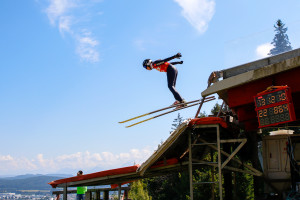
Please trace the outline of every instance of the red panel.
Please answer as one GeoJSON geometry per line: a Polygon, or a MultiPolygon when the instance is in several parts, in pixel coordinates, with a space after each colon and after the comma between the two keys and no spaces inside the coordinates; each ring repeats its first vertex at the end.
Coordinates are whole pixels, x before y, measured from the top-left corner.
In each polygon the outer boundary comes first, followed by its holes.
{"type": "MultiPolygon", "coordinates": [[[[111,184],[111,188],[114,189],[119,187],[119,184],[111,184]]],[[[127,184],[135,181],[129,181],[127,182],[121,183],[121,185],[127,184]]]]}
{"type": "Polygon", "coordinates": [[[298,68],[281,73],[276,75],[275,82],[274,84],[277,85],[288,85],[291,89],[293,93],[295,92],[299,92],[300,90],[300,82],[299,78],[300,74],[300,67],[298,67],[298,68]]]}
{"type": "Polygon", "coordinates": [[[132,166],[121,168],[114,169],[98,172],[84,175],[78,176],[62,179],[56,180],[49,183],[47,184],[49,184],[54,188],[59,184],[67,183],[70,182],[74,182],[78,181],[87,180],[95,178],[103,177],[108,176],[125,174],[130,173],[136,172],[137,168],[138,170],[139,165],[136,165],[132,166]]]}
{"type": "Polygon", "coordinates": [[[160,161],[157,162],[150,167],[152,169],[161,167],[171,165],[177,164],[178,163],[178,159],[176,158],[171,158],[171,159],[160,161]]]}
{"type": "Polygon", "coordinates": [[[250,131],[252,131],[257,130],[258,126],[258,123],[256,119],[254,119],[252,120],[245,121],[243,122],[245,129],[245,130],[250,131]]]}
{"type": "Polygon", "coordinates": [[[296,68],[296,69],[291,70],[274,75],[275,76],[268,77],[248,83],[228,90],[228,104],[230,108],[240,106],[246,104],[253,103],[253,96],[254,96],[258,93],[264,91],[267,87],[272,86],[272,84],[279,86],[282,85],[288,85],[291,89],[293,93],[295,92],[299,92],[300,90],[300,83],[299,79],[300,75],[300,68],[296,68]]]}
{"type": "Polygon", "coordinates": [[[192,119],[189,123],[189,127],[194,126],[192,125],[208,124],[220,124],[223,128],[227,128],[228,126],[226,122],[221,118],[217,117],[205,117],[203,118],[198,118],[192,119]]]}
{"type": "Polygon", "coordinates": [[[228,90],[228,104],[230,108],[235,107],[241,106],[247,104],[254,103],[253,99],[253,95],[254,96],[258,93],[265,90],[268,87],[272,85],[272,78],[269,77],[264,79],[253,82],[248,83],[234,88],[228,90]]]}
{"type": "Polygon", "coordinates": [[[235,108],[236,112],[236,113],[238,116],[238,118],[240,122],[250,120],[254,118],[256,118],[256,113],[254,103],[245,105],[235,108]]]}
{"type": "Polygon", "coordinates": [[[300,115],[298,113],[300,110],[300,94],[300,67],[295,69],[290,70],[268,77],[248,83],[228,90],[228,106],[232,109],[237,113],[239,121],[244,123],[246,130],[253,130],[258,128],[258,124],[257,119],[253,97],[258,93],[264,91],[268,87],[273,85],[273,84],[278,86],[282,85],[286,85],[291,88],[294,105],[296,111],[296,117],[300,115]]]}

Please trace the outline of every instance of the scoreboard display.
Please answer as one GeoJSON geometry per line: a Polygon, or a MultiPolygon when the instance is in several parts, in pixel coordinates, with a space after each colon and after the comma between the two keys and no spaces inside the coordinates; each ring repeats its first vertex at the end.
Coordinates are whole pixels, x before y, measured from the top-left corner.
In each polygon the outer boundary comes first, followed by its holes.
{"type": "Polygon", "coordinates": [[[295,121],[295,115],[294,108],[291,95],[291,91],[289,87],[285,86],[280,86],[278,87],[272,87],[269,89],[256,95],[254,98],[256,109],[259,124],[259,128],[267,127],[289,122],[295,121]]]}

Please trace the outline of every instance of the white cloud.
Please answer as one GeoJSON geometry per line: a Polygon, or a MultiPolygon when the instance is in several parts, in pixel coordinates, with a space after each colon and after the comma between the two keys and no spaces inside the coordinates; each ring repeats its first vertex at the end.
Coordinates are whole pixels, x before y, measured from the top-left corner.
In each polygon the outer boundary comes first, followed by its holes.
{"type": "Polygon", "coordinates": [[[90,3],[98,3],[101,1],[97,0],[84,1],[82,0],[49,0],[49,4],[45,11],[47,15],[51,25],[57,27],[62,35],[69,34],[74,40],[76,45],[76,52],[79,56],[81,60],[94,63],[99,61],[99,53],[97,49],[99,43],[93,36],[92,38],[92,33],[85,28],[80,28],[89,25],[85,24],[81,24],[78,26],[78,22],[86,21],[80,19],[86,15],[89,15],[88,6],[86,6],[90,3]],[[88,37],[86,34],[88,31],[88,37]]]}
{"type": "Polygon", "coordinates": [[[58,24],[59,30],[62,35],[65,32],[72,34],[71,25],[72,21],[71,23],[71,17],[69,16],[64,16],[60,17],[58,24]]]}
{"type": "Polygon", "coordinates": [[[212,18],[215,12],[215,1],[213,0],[173,0],[178,3],[182,8],[183,9],[181,13],[184,17],[199,33],[203,33],[207,30],[208,26],[208,24],[212,18]]]}
{"type": "Polygon", "coordinates": [[[16,172],[27,171],[27,170],[31,171],[32,170],[36,170],[37,168],[36,164],[30,160],[26,158],[15,158],[10,155],[0,155],[0,169],[1,175],[10,174],[16,172]]]}
{"type": "Polygon", "coordinates": [[[11,161],[14,159],[9,155],[5,155],[7,156],[0,156],[0,162],[3,161],[11,161]]]}
{"type": "Polygon", "coordinates": [[[92,153],[88,151],[84,152],[78,152],[71,154],[65,154],[61,155],[51,158],[47,158],[42,154],[37,154],[34,159],[14,157],[10,155],[0,155],[0,175],[11,174],[39,173],[55,173],[61,171],[59,170],[68,169],[74,171],[81,169],[85,171],[96,169],[106,170],[109,169],[119,168],[123,166],[133,165],[135,163],[141,164],[143,162],[153,153],[154,149],[148,148],[141,149],[133,149],[128,152],[124,152],[117,154],[110,152],[92,153]]]}
{"type": "Polygon", "coordinates": [[[95,48],[99,43],[98,41],[92,38],[90,33],[86,33],[85,35],[79,36],[77,38],[77,44],[78,42],[77,48],[77,52],[80,56],[82,60],[84,60],[92,62],[98,62],[99,60],[99,54],[97,50],[95,48]]]}
{"type": "Polygon", "coordinates": [[[273,47],[274,47],[273,45],[269,43],[267,43],[259,45],[256,49],[256,54],[257,58],[262,58],[270,56],[268,54],[273,47]]]}
{"type": "Polygon", "coordinates": [[[59,18],[64,16],[70,9],[76,7],[76,4],[74,0],[50,0],[50,4],[48,8],[46,10],[47,15],[52,25],[55,25],[56,21],[60,19],[59,18]]]}

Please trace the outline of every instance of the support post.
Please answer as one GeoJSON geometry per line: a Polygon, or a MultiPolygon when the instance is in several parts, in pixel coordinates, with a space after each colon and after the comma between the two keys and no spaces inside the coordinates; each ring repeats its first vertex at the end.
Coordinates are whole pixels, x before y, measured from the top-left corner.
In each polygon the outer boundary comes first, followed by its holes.
{"type": "Polygon", "coordinates": [[[189,153],[189,176],[190,192],[190,200],[193,200],[193,180],[192,165],[192,151],[191,140],[191,136],[192,132],[190,130],[188,136],[189,153]]]}
{"type": "Polygon", "coordinates": [[[118,189],[118,200],[121,200],[121,184],[119,184],[118,189]]]}
{"type": "Polygon", "coordinates": [[[63,200],[67,200],[67,184],[65,184],[63,191],[63,200]]]}
{"type": "MultiPolygon", "coordinates": [[[[245,133],[248,134],[250,137],[251,143],[251,158],[252,166],[257,169],[259,169],[260,165],[259,167],[258,150],[258,143],[257,132],[254,131],[252,132],[245,133]]],[[[254,176],[253,176],[254,194],[254,200],[257,200],[260,193],[260,185],[261,181],[260,177],[254,176]]]]}
{"type": "Polygon", "coordinates": [[[96,200],[100,200],[100,191],[96,191],[96,200]]]}
{"type": "Polygon", "coordinates": [[[83,199],[88,200],[92,200],[92,192],[91,191],[87,191],[84,196],[86,197],[83,199]]]}
{"type": "MultiPolygon", "coordinates": [[[[224,196],[224,200],[233,200],[232,191],[232,172],[228,170],[228,171],[223,170],[224,185],[223,184],[224,196]]],[[[227,152],[232,155],[232,151],[231,146],[232,143],[224,143],[222,147],[225,152],[227,152]]],[[[224,160],[226,159],[224,155],[221,156],[222,160],[224,160]]],[[[223,166],[225,162],[222,165],[222,170],[223,168],[223,166]]],[[[229,156],[228,159],[230,158],[229,156]]]]}
{"type": "Polygon", "coordinates": [[[238,200],[237,193],[237,187],[236,182],[237,184],[236,177],[236,172],[233,172],[233,200],[238,200]]]}
{"type": "Polygon", "coordinates": [[[219,185],[219,192],[220,200],[223,200],[222,191],[223,187],[222,189],[222,170],[221,155],[221,149],[220,144],[221,146],[220,137],[220,129],[218,124],[217,129],[217,141],[218,157],[218,169],[219,185]]]}
{"type": "Polygon", "coordinates": [[[200,104],[195,116],[195,118],[197,118],[199,114],[205,99],[205,97],[203,97],[200,104]]]}
{"type": "Polygon", "coordinates": [[[109,191],[105,190],[104,192],[104,196],[103,199],[105,200],[109,200],[109,191]]]}
{"type": "MultiPolygon", "coordinates": [[[[211,167],[211,181],[214,183],[215,181],[215,176],[214,178],[215,171],[215,167],[213,167],[215,166],[211,167]]],[[[211,185],[211,193],[212,197],[211,200],[215,200],[215,191],[214,193],[215,188],[215,184],[212,184],[211,185]]],[[[213,152],[212,149],[210,150],[211,162],[214,162],[213,152]]]]}
{"type": "Polygon", "coordinates": [[[124,190],[124,200],[127,200],[128,198],[128,190],[124,190]]]}

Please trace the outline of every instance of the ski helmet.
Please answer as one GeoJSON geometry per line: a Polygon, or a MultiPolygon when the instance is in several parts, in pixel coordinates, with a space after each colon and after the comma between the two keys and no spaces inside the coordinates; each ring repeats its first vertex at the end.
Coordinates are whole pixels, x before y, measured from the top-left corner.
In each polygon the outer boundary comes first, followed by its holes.
{"type": "Polygon", "coordinates": [[[151,62],[152,64],[152,60],[150,59],[145,59],[143,62],[143,66],[146,70],[148,66],[149,67],[152,69],[151,62]]]}

